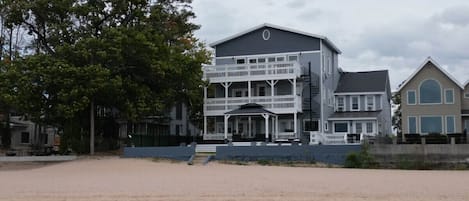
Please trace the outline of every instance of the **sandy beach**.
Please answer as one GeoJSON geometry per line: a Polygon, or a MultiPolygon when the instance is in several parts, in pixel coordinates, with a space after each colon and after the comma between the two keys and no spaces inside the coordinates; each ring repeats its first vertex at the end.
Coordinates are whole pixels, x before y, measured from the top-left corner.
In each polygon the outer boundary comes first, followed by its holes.
{"type": "Polygon", "coordinates": [[[334,168],[286,167],[250,165],[246,166],[222,164],[214,162],[205,166],[199,165],[189,166],[184,163],[177,163],[166,161],[155,162],[148,159],[123,159],[116,157],[102,157],[81,159],[75,161],[52,164],[31,165],[26,168],[0,168],[0,200],[17,201],[35,200],[40,201],[58,200],[63,201],[80,201],[169,200],[298,200],[405,200],[413,201],[422,200],[428,201],[445,200],[469,200],[469,171],[414,171],[392,170],[365,170],[334,168]]]}

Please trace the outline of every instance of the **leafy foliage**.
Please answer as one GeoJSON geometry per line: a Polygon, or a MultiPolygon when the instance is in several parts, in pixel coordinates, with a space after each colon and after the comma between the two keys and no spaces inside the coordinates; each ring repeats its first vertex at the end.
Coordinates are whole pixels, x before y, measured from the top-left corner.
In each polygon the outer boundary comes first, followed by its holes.
{"type": "MultiPolygon", "coordinates": [[[[90,107],[91,102],[101,106],[117,109],[121,118],[135,121],[147,115],[161,115],[176,101],[184,100],[194,114],[201,114],[202,96],[201,64],[206,63],[211,55],[192,34],[200,27],[190,22],[195,16],[190,7],[191,0],[169,0],[153,1],[131,0],[126,1],[114,0],[95,0],[91,1],[73,0],[42,0],[30,1],[4,0],[5,16],[4,25],[24,27],[32,40],[28,47],[31,53],[11,63],[10,67],[4,68],[0,75],[1,82],[0,99],[20,111],[29,115],[34,121],[64,127],[68,121],[79,118],[89,118],[84,114],[90,107]]],[[[85,123],[79,128],[87,130],[85,123]]]]}

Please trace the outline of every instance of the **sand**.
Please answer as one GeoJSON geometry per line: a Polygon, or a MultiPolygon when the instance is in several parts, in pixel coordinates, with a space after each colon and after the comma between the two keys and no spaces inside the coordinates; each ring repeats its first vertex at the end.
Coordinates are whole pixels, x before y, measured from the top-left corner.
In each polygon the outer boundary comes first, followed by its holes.
{"type": "Polygon", "coordinates": [[[92,201],[163,200],[167,201],[176,200],[286,200],[405,200],[413,201],[454,200],[469,200],[469,171],[414,171],[392,170],[365,170],[334,168],[286,167],[251,165],[246,166],[211,163],[205,166],[199,165],[189,166],[184,163],[176,163],[165,161],[156,162],[146,159],[123,159],[115,157],[81,159],[70,162],[33,166],[16,170],[9,168],[0,171],[0,200],[17,201],[35,200],[40,201],[92,201]]]}

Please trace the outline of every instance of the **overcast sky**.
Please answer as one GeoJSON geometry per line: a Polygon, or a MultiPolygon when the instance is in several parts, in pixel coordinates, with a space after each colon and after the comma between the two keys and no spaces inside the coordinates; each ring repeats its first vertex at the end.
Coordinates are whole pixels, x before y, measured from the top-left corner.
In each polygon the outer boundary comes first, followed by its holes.
{"type": "Polygon", "coordinates": [[[328,37],[343,52],[339,57],[339,66],[347,71],[389,69],[392,91],[396,89],[398,85],[419,67],[426,57],[430,56],[434,59],[449,72],[463,85],[469,78],[469,1],[461,0],[440,0],[436,1],[416,0],[401,1],[381,0],[357,0],[353,1],[335,0],[237,0],[233,1],[205,0],[194,0],[193,7],[196,16],[195,22],[203,27],[195,35],[207,44],[245,30],[263,23],[270,23],[328,37]]]}

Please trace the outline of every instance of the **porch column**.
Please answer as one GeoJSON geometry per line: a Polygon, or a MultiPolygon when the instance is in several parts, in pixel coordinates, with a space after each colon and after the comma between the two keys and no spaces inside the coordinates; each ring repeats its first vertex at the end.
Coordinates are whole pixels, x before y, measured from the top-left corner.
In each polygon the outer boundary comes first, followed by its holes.
{"type": "Polygon", "coordinates": [[[225,86],[225,110],[226,110],[230,109],[228,107],[228,100],[229,86],[231,86],[232,83],[230,82],[223,82],[225,83],[221,83],[224,88],[225,86]]]}
{"type": "Polygon", "coordinates": [[[228,120],[230,116],[231,115],[224,115],[224,136],[225,140],[228,140],[227,133],[228,135],[228,120]]]}
{"type": "Polygon", "coordinates": [[[252,126],[251,127],[252,120],[250,115],[248,118],[248,136],[251,137],[252,137],[252,132],[251,134],[252,126]]]}
{"type": "Polygon", "coordinates": [[[206,135],[207,133],[207,116],[204,116],[204,133],[202,134],[206,135]]]}
{"type": "Polygon", "coordinates": [[[279,127],[278,116],[275,116],[275,123],[276,121],[275,125],[275,129],[276,139],[280,138],[279,137],[279,127]]]}
{"type": "Polygon", "coordinates": [[[262,115],[265,119],[265,138],[266,142],[268,142],[268,138],[269,126],[269,114],[262,114],[262,115]]]}
{"type": "Polygon", "coordinates": [[[299,136],[297,132],[297,113],[295,110],[294,115],[294,131],[295,137],[297,137],[298,139],[299,136]]]}

